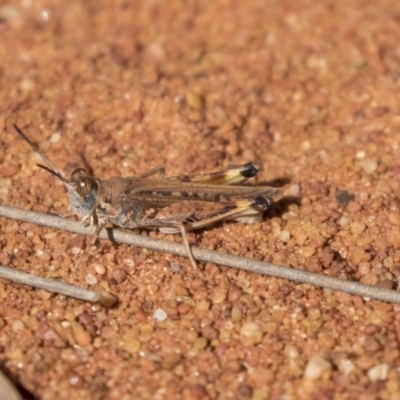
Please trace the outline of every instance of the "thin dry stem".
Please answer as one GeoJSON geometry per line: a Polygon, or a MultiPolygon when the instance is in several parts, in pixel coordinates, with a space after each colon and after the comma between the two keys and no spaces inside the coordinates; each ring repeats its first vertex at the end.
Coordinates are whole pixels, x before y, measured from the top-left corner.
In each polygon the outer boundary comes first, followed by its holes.
{"type": "Polygon", "coordinates": [[[13,384],[6,376],[1,370],[0,373],[0,399],[15,400],[21,400],[23,399],[21,395],[13,384]]]}
{"type": "MultiPolygon", "coordinates": [[[[323,274],[319,274],[269,263],[257,261],[243,257],[228,255],[223,253],[192,247],[193,256],[200,261],[209,262],[275,277],[313,285],[329,289],[394,303],[400,303],[400,293],[396,291],[331,277],[323,274]]],[[[0,205],[0,216],[54,228],[85,235],[92,235],[95,229],[91,227],[86,227],[82,223],[50,215],[8,206],[0,205]]],[[[113,229],[113,239],[118,242],[187,257],[187,248],[181,244],[140,235],[131,232],[113,229]]],[[[103,239],[108,239],[108,233],[104,229],[98,236],[103,239]]]]}
{"type": "Polygon", "coordinates": [[[117,300],[110,294],[106,293],[102,293],[95,291],[86,289],[73,285],[52,279],[39,277],[31,274],[3,266],[0,266],[0,278],[3,278],[11,280],[17,283],[28,285],[37,288],[43,289],[53,293],[61,294],[67,296],[94,303],[98,302],[106,306],[112,306],[117,300]]]}

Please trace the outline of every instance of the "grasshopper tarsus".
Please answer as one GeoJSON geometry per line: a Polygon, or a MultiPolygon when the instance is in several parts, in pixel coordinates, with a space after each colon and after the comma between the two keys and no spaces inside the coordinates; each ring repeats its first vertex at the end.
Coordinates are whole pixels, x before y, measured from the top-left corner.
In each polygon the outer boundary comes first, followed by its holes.
{"type": "Polygon", "coordinates": [[[75,214],[83,220],[90,218],[92,224],[97,226],[95,237],[107,225],[130,229],[157,229],[166,233],[181,233],[191,263],[197,270],[197,264],[188,241],[187,231],[203,228],[224,220],[251,222],[260,221],[264,212],[272,202],[282,197],[282,191],[268,186],[244,186],[240,184],[244,181],[255,176],[259,169],[257,164],[252,162],[224,171],[201,174],[195,174],[164,178],[164,167],[156,167],[138,177],[114,178],[102,180],[81,168],[74,170],[69,181],[64,176],[22,131],[18,126],[14,124],[15,130],[45,162],[48,166],[40,166],[61,180],[67,188],[70,207],[75,214]],[[155,174],[159,174],[158,179],[148,179],[155,174]]]}

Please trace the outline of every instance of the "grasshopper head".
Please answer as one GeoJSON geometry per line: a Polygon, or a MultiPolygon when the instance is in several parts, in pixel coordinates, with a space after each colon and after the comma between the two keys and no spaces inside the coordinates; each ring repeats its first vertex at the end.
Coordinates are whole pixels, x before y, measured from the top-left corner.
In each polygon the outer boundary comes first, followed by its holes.
{"type": "Polygon", "coordinates": [[[96,204],[98,188],[98,185],[95,178],[82,168],[78,168],[73,171],[70,181],[66,183],[69,199],[71,209],[79,216],[84,218],[92,214],[96,204]]]}

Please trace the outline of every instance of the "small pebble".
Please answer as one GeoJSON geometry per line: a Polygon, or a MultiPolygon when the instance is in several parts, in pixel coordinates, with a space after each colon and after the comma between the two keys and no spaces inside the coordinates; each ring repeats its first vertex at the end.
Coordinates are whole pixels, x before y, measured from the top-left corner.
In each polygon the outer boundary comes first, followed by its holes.
{"type": "Polygon", "coordinates": [[[12,260],[11,255],[4,251],[0,253],[0,264],[4,266],[7,266],[11,264],[12,260]]]}
{"type": "Polygon", "coordinates": [[[297,348],[293,345],[286,345],[284,349],[284,353],[286,357],[293,360],[294,359],[298,359],[299,357],[299,352],[297,348]]]}
{"type": "Polygon", "coordinates": [[[360,261],[364,261],[366,256],[365,250],[361,247],[354,247],[351,251],[350,256],[350,260],[354,263],[352,264],[358,265],[362,262],[360,261]]]}
{"type": "Polygon", "coordinates": [[[300,188],[298,184],[292,184],[289,189],[290,194],[293,196],[298,196],[300,192],[300,188]]]}
{"type": "Polygon", "coordinates": [[[339,371],[341,371],[344,375],[348,375],[353,371],[355,367],[352,361],[348,359],[343,359],[339,361],[338,366],[339,371]]]}
{"type": "Polygon", "coordinates": [[[185,303],[181,303],[177,308],[178,313],[184,315],[188,313],[192,310],[192,308],[189,304],[185,303]]]}
{"type": "Polygon", "coordinates": [[[367,336],[363,345],[363,349],[366,355],[370,356],[378,352],[382,347],[378,340],[374,337],[372,336],[367,336]]]}
{"type": "Polygon", "coordinates": [[[50,299],[52,295],[50,291],[45,290],[40,289],[36,291],[37,295],[43,300],[48,300],[50,299]]]}
{"type": "Polygon", "coordinates": [[[237,391],[239,398],[252,398],[253,394],[253,389],[251,386],[242,384],[238,386],[237,391]]]}
{"type": "Polygon", "coordinates": [[[73,386],[77,385],[78,383],[79,385],[80,380],[78,376],[73,376],[69,379],[69,383],[73,386]]]}
{"type": "Polygon", "coordinates": [[[347,208],[348,212],[352,213],[356,213],[360,211],[362,207],[361,206],[358,202],[354,201],[350,201],[347,206],[347,208]]]}
{"type": "Polygon", "coordinates": [[[338,190],[335,192],[335,196],[336,200],[340,206],[344,206],[348,205],[348,203],[354,199],[354,196],[351,194],[346,190],[338,190]]]}
{"type": "Polygon", "coordinates": [[[365,275],[370,273],[371,271],[371,267],[370,263],[366,262],[360,262],[360,264],[358,266],[358,271],[361,275],[365,275]]]}
{"type": "Polygon", "coordinates": [[[133,354],[137,353],[140,349],[141,348],[141,344],[140,341],[133,337],[129,336],[130,337],[126,337],[124,342],[123,346],[125,350],[126,351],[132,354],[133,354]]]}
{"type": "Polygon", "coordinates": [[[263,337],[263,334],[258,324],[254,322],[248,322],[244,324],[243,324],[240,330],[240,335],[242,336],[243,342],[245,345],[250,346],[255,345],[260,343],[263,337]]]}
{"type": "Polygon", "coordinates": [[[391,225],[400,226],[400,214],[396,212],[392,212],[388,214],[388,221],[391,225]]]}
{"type": "Polygon", "coordinates": [[[383,261],[383,265],[387,268],[391,268],[390,269],[393,267],[394,263],[393,258],[389,256],[390,257],[386,257],[383,261]]]}
{"type": "Polygon", "coordinates": [[[22,331],[25,327],[24,323],[20,320],[15,320],[12,324],[12,328],[13,332],[17,332],[22,331]]]}
{"type": "Polygon", "coordinates": [[[186,100],[189,106],[194,109],[200,111],[204,108],[204,98],[200,95],[196,93],[190,91],[186,93],[186,100]]]}
{"type": "Polygon", "coordinates": [[[69,248],[70,248],[72,254],[75,255],[79,254],[84,247],[85,247],[85,243],[83,238],[80,236],[78,236],[72,240],[69,244],[69,248]]]}
{"type": "Polygon", "coordinates": [[[397,285],[396,281],[389,279],[383,279],[375,284],[376,287],[378,287],[390,290],[395,289],[397,285]]]}
{"type": "Polygon", "coordinates": [[[314,255],[315,253],[315,248],[314,248],[307,246],[302,246],[304,247],[300,247],[298,251],[301,256],[307,258],[308,258],[314,255]]]}
{"type": "Polygon", "coordinates": [[[2,176],[7,178],[13,176],[19,172],[21,168],[20,165],[14,164],[7,162],[3,164],[2,169],[2,176]]]}
{"type": "Polygon", "coordinates": [[[73,335],[76,342],[79,346],[85,346],[89,345],[92,341],[92,335],[80,326],[73,326],[73,335]]]}
{"type": "Polygon", "coordinates": [[[157,308],[154,313],[153,318],[160,322],[161,322],[165,321],[168,317],[167,313],[161,308],[157,308]]]}
{"type": "Polygon", "coordinates": [[[56,142],[60,141],[61,137],[61,133],[58,131],[59,132],[55,132],[49,139],[52,144],[58,143],[56,142]]]}
{"type": "Polygon", "coordinates": [[[170,267],[172,271],[176,273],[180,271],[180,265],[178,263],[174,262],[170,262],[170,267]]]}
{"type": "Polygon", "coordinates": [[[135,265],[135,264],[134,260],[130,259],[125,259],[124,258],[123,263],[129,267],[134,267],[135,265]]]}
{"type": "Polygon", "coordinates": [[[215,292],[211,299],[214,305],[215,304],[220,304],[224,302],[226,298],[227,294],[226,290],[222,290],[220,289],[215,292]]]}
{"type": "Polygon", "coordinates": [[[375,366],[369,369],[367,373],[369,378],[371,382],[374,382],[386,380],[388,375],[389,369],[389,365],[385,363],[383,363],[375,366]]]}
{"type": "Polygon", "coordinates": [[[344,227],[348,225],[349,223],[349,218],[345,216],[342,216],[339,220],[338,222],[340,226],[344,227]]]}
{"type": "Polygon", "coordinates": [[[94,275],[90,274],[86,274],[85,279],[85,280],[89,285],[93,285],[97,284],[98,280],[97,279],[94,275]]]}
{"type": "Polygon", "coordinates": [[[106,267],[105,269],[104,265],[100,264],[94,264],[93,267],[96,273],[100,275],[104,275],[106,271],[106,267]]]}
{"type": "Polygon", "coordinates": [[[377,333],[381,332],[382,328],[379,326],[375,324],[369,323],[371,324],[366,325],[364,331],[366,335],[373,335],[377,333]]]}
{"type": "Polygon", "coordinates": [[[375,172],[378,166],[377,162],[371,159],[365,159],[361,162],[361,166],[363,169],[367,174],[371,174],[375,172]]]}
{"type": "Polygon", "coordinates": [[[326,371],[332,370],[332,366],[330,362],[323,357],[318,355],[311,357],[305,369],[304,376],[306,378],[312,379],[315,380],[320,379],[323,374],[326,371]]]}
{"type": "Polygon", "coordinates": [[[280,232],[279,237],[280,240],[285,243],[289,241],[290,239],[290,231],[286,230],[284,230],[280,232]]]}
{"type": "Polygon", "coordinates": [[[72,249],[71,247],[71,253],[74,255],[76,255],[80,253],[82,249],[77,247],[73,247],[72,249]]]}
{"type": "Polygon", "coordinates": [[[365,157],[366,154],[365,151],[361,150],[357,152],[356,157],[357,159],[361,159],[365,157]]]}
{"type": "Polygon", "coordinates": [[[121,283],[126,279],[127,275],[126,271],[122,269],[117,269],[113,272],[113,276],[114,280],[118,283],[121,283]]]}
{"type": "Polygon", "coordinates": [[[43,238],[44,238],[48,240],[57,237],[57,233],[55,232],[49,232],[45,234],[44,233],[43,238]]]}
{"type": "Polygon", "coordinates": [[[389,113],[389,108],[384,106],[380,106],[378,107],[374,107],[372,110],[373,115],[377,117],[381,117],[387,113],[388,111],[389,113]]]}
{"type": "Polygon", "coordinates": [[[90,314],[86,311],[83,312],[83,313],[78,316],[78,320],[81,324],[85,325],[93,323],[93,318],[91,314],[90,314]]]}
{"type": "Polygon", "coordinates": [[[351,223],[350,228],[352,233],[356,235],[359,235],[363,233],[366,227],[363,223],[359,221],[354,221],[356,222],[351,223]]]}
{"type": "Polygon", "coordinates": [[[233,306],[231,312],[231,320],[234,322],[240,322],[242,319],[242,312],[239,307],[235,306],[233,306]]]}
{"type": "Polygon", "coordinates": [[[163,357],[162,364],[162,368],[169,370],[173,368],[177,365],[178,365],[181,360],[182,356],[182,355],[176,352],[170,352],[172,353],[168,353],[163,357]]]}

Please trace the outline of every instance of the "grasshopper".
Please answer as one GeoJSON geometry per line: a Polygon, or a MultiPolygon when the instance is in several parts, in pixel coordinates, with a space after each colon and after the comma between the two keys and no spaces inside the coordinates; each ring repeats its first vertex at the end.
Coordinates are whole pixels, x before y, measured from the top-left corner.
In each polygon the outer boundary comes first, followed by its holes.
{"type": "Polygon", "coordinates": [[[266,186],[244,186],[239,184],[256,175],[259,169],[256,163],[250,162],[239,167],[220,172],[170,177],[164,178],[165,167],[157,167],[138,177],[114,177],[104,180],[95,177],[82,168],[74,169],[69,181],[23,132],[15,123],[14,128],[18,133],[45,162],[48,166],[37,165],[55,176],[63,182],[67,189],[70,209],[83,221],[90,220],[90,224],[96,226],[96,236],[105,227],[116,226],[129,229],[157,229],[165,233],[181,233],[191,263],[196,269],[197,265],[188,242],[187,232],[209,226],[220,221],[229,220],[251,223],[261,221],[264,212],[272,202],[282,198],[282,191],[278,188],[266,186]],[[149,178],[158,173],[158,179],[149,178]]]}

